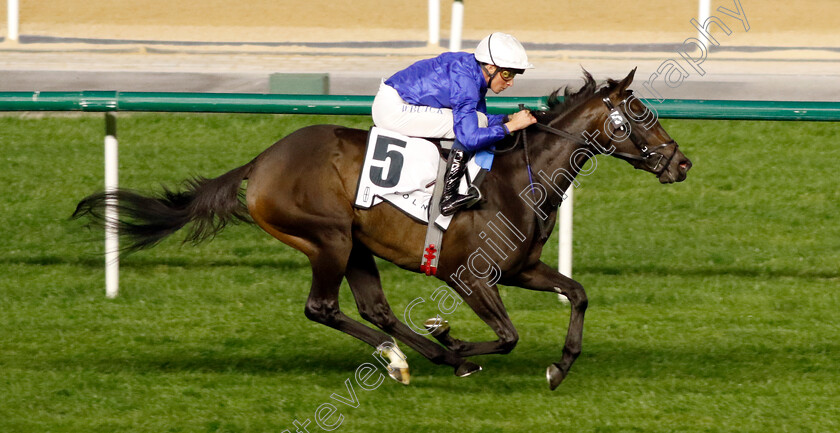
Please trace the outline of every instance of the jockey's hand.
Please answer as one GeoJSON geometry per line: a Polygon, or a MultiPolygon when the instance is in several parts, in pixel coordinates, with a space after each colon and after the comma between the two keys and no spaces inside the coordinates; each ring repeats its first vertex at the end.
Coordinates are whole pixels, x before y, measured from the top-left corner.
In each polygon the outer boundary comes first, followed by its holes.
{"type": "Polygon", "coordinates": [[[511,133],[518,130],[527,128],[529,126],[537,122],[536,118],[531,114],[529,110],[522,110],[510,116],[509,117],[509,121],[505,124],[511,133]]]}

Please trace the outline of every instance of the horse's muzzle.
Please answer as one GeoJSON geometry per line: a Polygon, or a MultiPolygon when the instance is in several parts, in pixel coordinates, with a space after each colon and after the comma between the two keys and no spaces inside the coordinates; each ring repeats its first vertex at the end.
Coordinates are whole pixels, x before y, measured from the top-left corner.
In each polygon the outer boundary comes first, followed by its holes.
{"type": "Polygon", "coordinates": [[[660,183],[664,184],[668,184],[676,182],[681,182],[685,180],[688,172],[692,166],[691,161],[677,148],[674,155],[670,159],[668,166],[660,173],[659,178],[660,183]]]}

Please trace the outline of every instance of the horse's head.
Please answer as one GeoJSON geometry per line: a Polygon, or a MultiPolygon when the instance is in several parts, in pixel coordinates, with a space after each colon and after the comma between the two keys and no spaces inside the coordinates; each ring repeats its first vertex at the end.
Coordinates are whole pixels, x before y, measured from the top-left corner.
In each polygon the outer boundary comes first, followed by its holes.
{"type": "MultiPolygon", "coordinates": [[[[646,106],[628,88],[634,78],[635,68],[622,81],[608,80],[606,85],[599,88],[590,74],[584,70],[585,85],[575,92],[565,89],[563,101],[558,96],[559,90],[550,96],[548,103],[551,109],[537,115],[548,125],[565,125],[562,129],[582,130],[582,138],[572,138],[593,154],[608,154],[625,160],[635,167],[655,174],[662,184],[684,181],[692,163],[678,148],[677,143],[668,135],[659,122],[657,113],[646,106]]],[[[562,131],[554,130],[554,134],[561,135],[562,131]]]]}
{"type": "Polygon", "coordinates": [[[589,109],[601,114],[596,115],[600,133],[607,139],[598,141],[605,147],[605,152],[627,161],[635,167],[655,174],[661,183],[670,183],[684,181],[692,165],[689,159],[679,150],[678,145],[668,134],[660,124],[657,113],[641,102],[628,87],[633,82],[635,67],[622,81],[608,80],[607,85],[598,90],[595,97],[587,104],[589,109]]]}

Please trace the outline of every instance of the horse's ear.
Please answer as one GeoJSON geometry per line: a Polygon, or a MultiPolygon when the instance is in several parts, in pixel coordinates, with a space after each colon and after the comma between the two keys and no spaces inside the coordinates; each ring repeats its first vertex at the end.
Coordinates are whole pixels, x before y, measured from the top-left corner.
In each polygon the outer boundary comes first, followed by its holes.
{"type": "Polygon", "coordinates": [[[619,84],[618,82],[618,90],[619,94],[621,94],[625,93],[630,84],[633,82],[634,76],[637,68],[633,68],[630,72],[619,84]]]}

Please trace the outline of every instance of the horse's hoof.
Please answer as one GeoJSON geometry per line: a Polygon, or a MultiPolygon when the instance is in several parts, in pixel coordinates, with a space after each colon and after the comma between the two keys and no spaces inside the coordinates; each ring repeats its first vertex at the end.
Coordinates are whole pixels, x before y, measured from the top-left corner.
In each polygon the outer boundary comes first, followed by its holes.
{"type": "Polygon", "coordinates": [[[388,357],[389,361],[388,370],[390,377],[407,386],[410,382],[409,366],[408,366],[405,354],[399,349],[395,342],[387,342],[377,347],[377,351],[381,355],[388,357]]]}
{"type": "Polygon", "coordinates": [[[437,337],[446,334],[450,331],[450,327],[448,321],[440,318],[440,316],[436,316],[436,317],[428,319],[424,322],[424,326],[428,332],[429,331],[432,336],[437,337]]]}
{"type": "Polygon", "coordinates": [[[393,367],[389,371],[389,376],[395,380],[405,385],[409,385],[410,381],[410,375],[408,367],[402,368],[390,366],[393,367]]]}
{"type": "Polygon", "coordinates": [[[563,380],[565,376],[560,368],[559,368],[557,363],[554,363],[547,368],[546,373],[546,377],[549,384],[551,390],[555,390],[560,384],[563,380]]]}
{"type": "Polygon", "coordinates": [[[455,375],[459,377],[465,377],[482,370],[482,367],[474,363],[469,361],[465,361],[464,363],[457,367],[456,372],[455,370],[455,375]]]}

